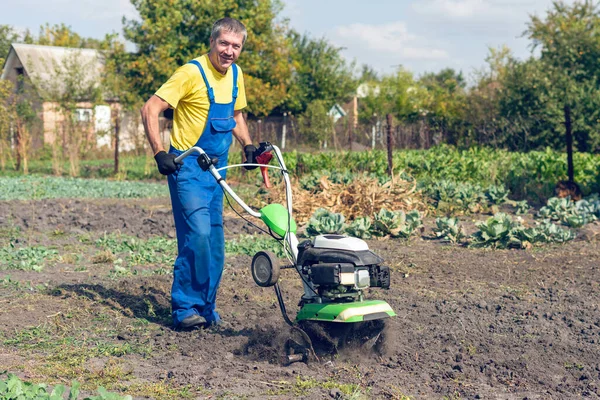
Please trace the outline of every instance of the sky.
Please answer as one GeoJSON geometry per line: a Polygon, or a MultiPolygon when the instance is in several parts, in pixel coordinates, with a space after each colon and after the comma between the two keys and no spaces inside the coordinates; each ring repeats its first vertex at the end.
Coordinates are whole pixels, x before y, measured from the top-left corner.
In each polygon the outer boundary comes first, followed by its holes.
{"type": "MultiPolygon", "coordinates": [[[[530,41],[522,36],[532,15],[544,16],[552,4],[552,0],[309,0],[282,0],[284,7],[280,17],[289,19],[289,26],[299,32],[317,39],[324,38],[334,46],[342,48],[342,55],[349,61],[355,61],[358,66],[367,64],[380,74],[393,73],[400,65],[418,75],[428,72],[435,72],[448,67],[461,71],[468,77],[478,70],[485,68],[485,59],[490,47],[495,48],[507,45],[516,57],[523,59],[531,54],[530,41]]],[[[101,38],[107,33],[122,31],[122,18],[136,18],[137,12],[128,0],[0,0],[0,24],[8,24],[20,30],[28,29],[37,35],[40,26],[46,23],[55,24],[65,23],[81,36],[101,38]]],[[[566,0],[570,5],[575,0],[566,0]]]]}

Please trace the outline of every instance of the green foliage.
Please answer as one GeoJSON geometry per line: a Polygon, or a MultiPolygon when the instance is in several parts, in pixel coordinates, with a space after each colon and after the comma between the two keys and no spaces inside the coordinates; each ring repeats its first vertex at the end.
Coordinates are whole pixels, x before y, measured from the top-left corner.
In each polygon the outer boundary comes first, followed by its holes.
{"type": "Polygon", "coordinates": [[[361,99],[359,113],[359,118],[364,122],[371,122],[376,117],[383,118],[387,113],[392,113],[397,120],[407,122],[417,120],[428,112],[425,108],[427,93],[427,89],[415,81],[412,73],[403,68],[399,68],[395,75],[385,76],[380,81],[375,81],[367,82],[365,88],[365,97],[361,99]]]}
{"type": "Polygon", "coordinates": [[[0,200],[22,200],[56,198],[146,198],[168,196],[168,190],[165,185],[139,182],[127,182],[89,179],[53,177],[49,176],[38,176],[30,175],[18,177],[0,177],[0,200]]]}
{"type": "Polygon", "coordinates": [[[8,246],[0,248],[0,269],[8,269],[32,271],[42,271],[46,261],[52,260],[58,253],[56,250],[48,248],[44,246],[20,247],[11,242],[8,246]]]}
{"type": "Polygon", "coordinates": [[[105,50],[109,48],[111,39],[117,36],[117,34],[107,35],[105,40],[101,40],[93,38],[86,38],[82,37],[71,29],[71,27],[64,24],[64,23],[52,25],[47,23],[40,27],[39,34],[34,40],[35,44],[50,46],[56,46],[72,48],[83,48],[105,50]]]}
{"type": "Polygon", "coordinates": [[[499,213],[489,218],[484,222],[479,222],[475,224],[480,230],[472,235],[471,247],[489,247],[500,248],[517,247],[521,248],[522,242],[517,238],[516,238],[512,229],[514,224],[510,216],[503,213],[499,213]]]}
{"type": "Polygon", "coordinates": [[[432,73],[425,74],[420,78],[419,83],[424,86],[426,90],[423,101],[421,113],[431,129],[445,139],[446,143],[456,143],[459,139],[454,137],[456,131],[460,131],[461,125],[465,118],[465,103],[466,91],[465,93],[466,82],[461,72],[457,73],[452,68],[446,68],[436,74],[432,73]]]}
{"type": "Polygon", "coordinates": [[[311,217],[306,228],[306,234],[310,236],[314,236],[322,234],[334,234],[343,232],[345,225],[345,217],[341,214],[331,212],[323,208],[318,208],[311,217]]]}
{"type": "Polygon", "coordinates": [[[321,145],[330,139],[333,128],[333,122],[328,113],[328,109],[326,103],[320,99],[312,102],[308,105],[306,110],[298,119],[298,128],[305,141],[314,145],[321,145]]]}
{"type": "Polygon", "coordinates": [[[530,206],[526,200],[521,200],[523,201],[518,201],[514,202],[514,204],[516,208],[516,214],[518,215],[527,214],[527,213],[530,208],[530,206]]]}
{"type": "Polygon", "coordinates": [[[11,44],[18,40],[18,35],[12,26],[8,25],[0,25],[0,65],[4,65],[4,62],[8,55],[10,48],[11,44]]]}
{"type": "Polygon", "coordinates": [[[495,205],[499,205],[505,203],[508,199],[509,191],[503,186],[494,185],[490,185],[485,192],[485,195],[490,203],[490,204],[495,205]]]}
{"type": "Polygon", "coordinates": [[[359,217],[355,219],[346,227],[345,232],[346,233],[351,236],[363,239],[370,239],[372,236],[372,225],[371,218],[368,216],[364,217],[359,217]]]}
{"type": "Polygon", "coordinates": [[[236,255],[241,254],[250,256],[254,256],[259,251],[270,251],[280,258],[285,258],[286,254],[284,248],[280,243],[269,236],[263,235],[239,235],[236,239],[226,240],[225,245],[225,250],[226,254],[236,255]]]}
{"type": "MultiPolygon", "coordinates": [[[[0,381],[0,398],[7,400],[64,400],[64,395],[67,388],[63,385],[56,385],[51,392],[48,392],[48,385],[44,384],[39,384],[23,381],[14,374],[8,374],[7,379],[0,381]]],[[[83,400],[133,400],[129,395],[123,396],[106,391],[103,387],[98,387],[98,395],[83,398],[83,400]]],[[[78,400],[80,392],[80,384],[76,381],[72,381],[67,400],[78,400]]]]}
{"type": "Polygon", "coordinates": [[[416,210],[411,211],[407,213],[401,210],[397,211],[390,211],[384,208],[374,215],[374,224],[375,230],[374,235],[379,236],[385,236],[407,238],[411,236],[418,228],[422,227],[422,221],[420,213],[416,210]]]}
{"type": "Polygon", "coordinates": [[[571,201],[570,197],[562,198],[553,197],[548,200],[547,205],[541,208],[538,213],[538,217],[554,221],[558,221],[570,227],[577,228],[594,221],[600,218],[600,202],[596,193],[595,195],[575,202],[571,201]]]}
{"type": "Polygon", "coordinates": [[[524,229],[522,233],[525,238],[531,243],[563,243],[574,239],[576,235],[573,231],[559,227],[558,225],[554,224],[547,220],[544,220],[535,228],[524,229]]]}
{"type": "Polygon", "coordinates": [[[575,235],[571,230],[561,228],[545,220],[538,228],[532,227],[526,227],[517,221],[513,221],[511,217],[504,213],[498,213],[484,221],[480,221],[475,224],[480,229],[471,236],[471,242],[469,246],[474,248],[489,247],[501,249],[512,248],[528,248],[537,243],[562,243],[574,239],[575,235]]]}
{"type": "MultiPolygon", "coordinates": [[[[168,239],[160,237],[152,237],[148,239],[141,239],[124,235],[110,234],[106,234],[97,240],[95,244],[99,247],[108,251],[115,256],[124,255],[128,266],[145,265],[172,265],[175,259],[177,246],[175,239],[168,239]]],[[[127,269],[119,265],[115,265],[115,270],[118,274],[129,273],[127,269]]],[[[109,256],[106,261],[115,262],[119,259],[111,259],[109,256]]]]}
{"type": "MultiPolygon", "coordinates": [[[[286,101],[282,108],[296,114],[304,113],[316,101],[322,102],[326,112],[337,102],[343,103],[355,92],[357,85],[352,73],[352,65],[348,66],[341,54],[341,48],[332,47],[324,38],[318,39],[312,39],[306,35],[302,35],[292,30],[288,35],[291,49],[290,56],[294,71],[290,85],[286,101]]],[[[326,129],[331,129],[331,121],[326,129]]]]}
{"type": "Polygon", "coordinates": [[[433,230],[436,237],[448,242],[454,243],[458,242],[465,237],[464,233],[463,228],[459,223],[459,218],[445,217],[435,219],[436,226],[433,230]]]}
{"type": "Polygon", "coordinates": [[[139,13],[139,17],[124,21],[124,38],[136,45],[137,49],[125,63],[124,69],[130,87],[134,89],[140,98],[147,99],[165,82],[178,66],[182,65],[208,51],[210,34],[213,23],[224,16],[236,18],[244,23],[248,31],[248,38],[238,62],[245,73],[247,95],[251,113],[262,117],[285,100],[287,85],[291,72],[284,31],[285,26],[274,20],[282,7],[278,1],[270,0],[225,0],[217,2],[210,2],[179,0],[132,0],[133,5],[139,13]]]}
{"type": "MultiPolygon", "coordinates": [[[[457,210],[473,212],[477,212],[481,211],[488,206],[488,197],[486,196],[489,190],[484,192],[480,185],[476,185],[469,183],[457,183],[445,180],[441,180],[424,187],[425,192],[429,195],[438,209],[442,211],[452,211],[457,210]]],[[[491,191],[495,194],[497,192],[491,191]]]]}

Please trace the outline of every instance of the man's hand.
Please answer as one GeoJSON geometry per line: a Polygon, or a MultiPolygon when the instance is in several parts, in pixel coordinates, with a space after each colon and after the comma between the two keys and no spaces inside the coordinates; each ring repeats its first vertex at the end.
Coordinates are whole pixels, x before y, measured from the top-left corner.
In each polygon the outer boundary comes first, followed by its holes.
{"type": "Polygon", "coordinates": [[[169,175],[177,171],[180,165],[184,165],[182,161],[175,161],[176,155],[168,153],[164,151],[159,151],[154,157],[156,161],[159,172],[163,175],[169,175]]]}
{"type": "MultiPolygon", "coordinates": [[[[245,164],[256,164],[256,153],[257,149],[254,145],[250,144],[251,145],[246,145],[244,148],[244,152],[246,159],[245,164]]],[[[251,165],[244,165],[245,170],[252,170],[256,168],[257,168],[257,166],[251,165]]]]}

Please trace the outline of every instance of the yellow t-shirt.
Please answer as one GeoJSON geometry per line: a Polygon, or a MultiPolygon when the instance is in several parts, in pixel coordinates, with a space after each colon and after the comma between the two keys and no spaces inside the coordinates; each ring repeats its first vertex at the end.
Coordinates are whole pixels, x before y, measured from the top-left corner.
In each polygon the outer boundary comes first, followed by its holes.
{"type": "MultiPolygon", "coordinates": [[[[210,105],[206,86],[198,67],[193,64],[187,63],[177,69],[167,82],[163,84],[155,94],[174,108],[173,127],[170,138],[172,146],[179,150],[186,150],[195,145],[204,130],[210,105]]],[[[213,89],[216,103],[228,103],[232,102],[233,78],[232,66],[229,68],[224,76],[214,68],[206,54],[196,59],[202,66],[208,81],[213,89]]],[[[238,96],[234,106],[234,110],[240,110],[247,106],[242,70],[238,66],[238,96]]]]}

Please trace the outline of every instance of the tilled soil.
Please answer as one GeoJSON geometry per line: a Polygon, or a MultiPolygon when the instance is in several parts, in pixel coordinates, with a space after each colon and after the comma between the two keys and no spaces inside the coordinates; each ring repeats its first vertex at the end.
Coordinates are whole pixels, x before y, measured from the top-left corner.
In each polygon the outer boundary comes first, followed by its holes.
{"type": "MultiPolygon", "coordinates": [[[[104,375],[118,367],[123,375],[122,385],[113,387],[141,398],[350,398],[417,399],[559,399],[600,397],[600,270],[600,247],[593,234],[566,244],[527,250],[477,250],[429,239],[427,229],[422,237],[409,240],[367,241],[372,250],[382,256],[393,271],[390,290],[370,290],[366,297],[386,300],[398,314],[387,321],[383,354],[369,354],[353,349],[315,361],[282,366],[279,361],[284,341],[292,334],[282,319],[273,290],[256,287],[249,272],[250,256],[241,255],[228,257],[218,299],[218,308],[226,324],[210,330],[175,331],[170,328],[170,276],[147,273],[116,277],[109,274],[113,265],[93,262],[86,252],[74,262],[62,259],[38,271],[0,270],[0,353],[0,368],[30,380],[53,383],[104,375]],[[42,366],[53,365],[56,353],[67,345],[55,346],[55,341],[74,336],[82,348],[98,348],[99,343],[135,350],[118,353],[97,351],[77,369],[49,371],[42,366]],[[145,391],[139,388],[162,385],[178,392],[145,391]],[[46,339],[31,333],[43,330],[52,334],[46,339]]],[[[0,203],[0,239],[12,236],[20,244],[78,249],[83,237],[96,237],[113,231],[146,239],[153,236],[175,237],[168,199],[152,200],[54,200],[0,203]]],[[[292,270],[283,270],[280,282],[290,316],[294,317],[301,292],[299,281],[292,270]]],[[[255,230],[237,217],[227,215],[225,224],[227,238],[255,230]]],[[[472,228],[472,220],[463,217],[463,223],[472,228]]]]}

